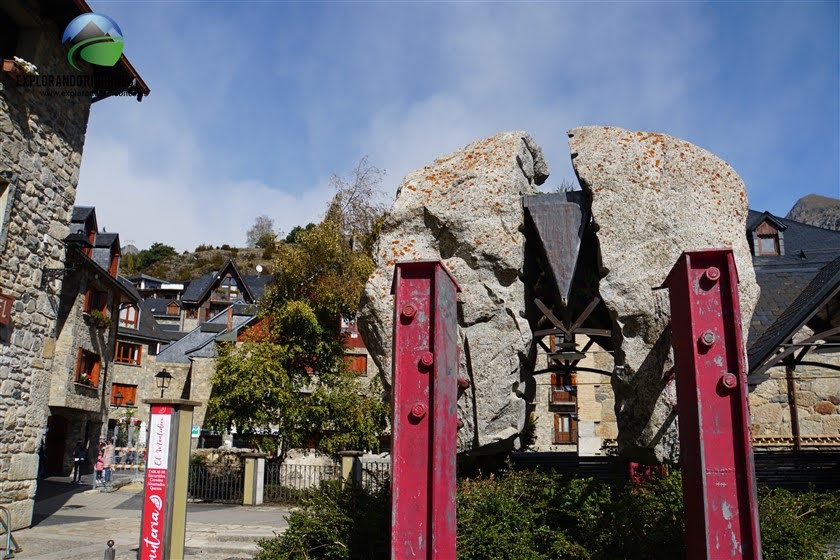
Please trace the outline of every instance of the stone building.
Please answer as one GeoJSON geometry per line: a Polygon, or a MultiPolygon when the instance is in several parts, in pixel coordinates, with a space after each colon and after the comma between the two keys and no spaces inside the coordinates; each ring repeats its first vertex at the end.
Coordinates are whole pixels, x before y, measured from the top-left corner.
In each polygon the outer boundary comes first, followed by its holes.
{"type": "Polygon", "coordinates": [[[75,17],[90,10],[84,2],[53,2],[29,0],[8,0],[0,8],[0,58],[6,71],[0,73],[0,304],[0,420],[0,501],[11,510],[15,528],[30,525],[39,464],[39,452],[47,426],[56,337],[55,294],[61,292],[62,277],[45,275],[45,271],[65,268],[65,241],[69,230],[91,101],[126,92],[139,98],[150,91],[124,56],[113,68],[87,67],[81,75],[70,67],[61,41],[64,28],[75,17]],[[94,84],[81,95],[60,96],[61,89],[49,85],[50,76],[86,77],[94,84]],[[29,66],[6,63],[16,57],[35,65],[38,77],[29,66]]]}
{"type": "MultiPolygon", "coordinates": [[[[761,294],[750,324],[748,344],[751,426],[754,447],[759,450],[804,449],[840,449],[840,233],[750,210],[746,233],[761,294]]],[[[581,371],[568,377],[544,371],[551,365],[549,355],[554,349],[554,342],[547,350],[539,353],[536,360],[535,391],[532,403],[535,435],[529,449],[536,451],[576,452],[580,455],[601,455],[609,452],[617,435],[615,400],[609,377],[590,371],[581,371]]],[[[611,354],[597,347],[577,364],[582,368],[609,372],[614,369],[611,354]]],[[[669,398],[676,402],[674,386],[669,383],[669,398]]],[[[583,337],[579,347],[586,346],[587,339],[583,337]]]]}
{"type": "Polygon", "coordinates": [[[756,276],[762,291],[750,328],[748,356],[753,441],[756,448],[795,449],[840,449],[840,315],[840,233],[763,213],[751,211],[747,225],[749,241],[753,250],[756,276]]]}
{"type": "Polygon", "coordinates": [[[46,474],[67,474],[72,468],[71,452],[77,442],[83,442],[91,454],[87,466],[94,464],[93,455],[108,414],[108,398],[110,390],[109,366],[114,356],[118,317],[121,307],[136,303],[136,297],[119,282],[116,276],[121,252],[117,233],[98,233],[95,209],[91,207],[73,207],[69,236],[65,239],[66,257],[63,269],[58,269],[64,278],[60,292],[54,299],[57,308],[52,365],[50,372],[48,429],[45,440],[46,474]]]}
{"type": "Polygon", "coordinates": [[[118,443],[130,446],[139,442],[142,430],[143,415],[139,412],[145,409],[141,399],[153,396],[154,376],[157,372],[156,357],[162,345],[168,344],[170,340],[159,327],[152,312],[130,281],[120,276],[119,280],[129,293],[133,294],[135,301],[125,304],[120,310],[117,325],[117,339],[112,368],[112,383],[109,404],[109,417],[107,431],[107,438],[117,437],[118,443]]]}
{"type": "MultiPolygon", "coordinates": [[[[537,371],[543,371],[534,375],[535,392],[530,415],[533,434],[529,450],[544,452],[573,452],[583,456],[606,455],[617,437],[617,427],[614,409],[615,402],[609,375],[613,368],[612,356],[603,349],[595,347],[578,363],[578,367],[590,370],[569,374],[545,371],[551,369],[551,359],[547,353],[540,353],[537,358],[537,371]]],[[[552,340],[550,348],[556,348],[556,341],[552,340]]]]}

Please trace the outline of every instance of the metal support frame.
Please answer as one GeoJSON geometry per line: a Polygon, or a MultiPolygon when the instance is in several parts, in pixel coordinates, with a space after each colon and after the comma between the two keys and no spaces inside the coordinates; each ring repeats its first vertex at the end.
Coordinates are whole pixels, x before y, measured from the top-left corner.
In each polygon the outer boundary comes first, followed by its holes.
{"type": "Polygon", "coordinates": [[[741,325],[737,272],[732,249],[711,249],[683,253],[669,274],[664,285],[669,289],[679,417],[680,446],[685,508],[685,545],[687,560],[712,559],[761,559],[761,550],[754,468],[749,426],[748,390],[741,325]]]}
{"type": "Polygon", "coordinates": [[[456,557],[456,463],[458,421],[456,404],[458,388],[458,350],[456,294],[460,289],[439,260],[396,263],[392,292],[395,298],[393,346],[393,384],[392,513],[391,559],[449,560],[456,557]]]}

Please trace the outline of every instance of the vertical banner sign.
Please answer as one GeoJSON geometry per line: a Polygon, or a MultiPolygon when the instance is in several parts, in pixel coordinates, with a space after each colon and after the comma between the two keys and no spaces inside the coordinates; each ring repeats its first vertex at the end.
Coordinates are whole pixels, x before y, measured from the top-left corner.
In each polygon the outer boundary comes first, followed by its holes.
{"type": "Polygon", "coordinates": [[[164,524],[164,507],[166,500],[167,472],[169,457],[170,435],[172,407],[168,405],[152,405],[151,410],[150,430],[145,480],[143,516],[141,530],[140,560],[163,560],[164,524]]]}

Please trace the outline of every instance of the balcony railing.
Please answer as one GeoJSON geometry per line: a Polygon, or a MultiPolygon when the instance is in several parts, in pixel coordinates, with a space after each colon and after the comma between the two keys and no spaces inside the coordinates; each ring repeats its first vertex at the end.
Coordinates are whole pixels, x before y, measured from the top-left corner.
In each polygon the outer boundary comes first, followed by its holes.
{"type": "Polygon", "coordinates": [[[576,405],[576,388],[573,386],[569,387],[563,386],[552,386],[549,395],[549,405],[576,405]]]}

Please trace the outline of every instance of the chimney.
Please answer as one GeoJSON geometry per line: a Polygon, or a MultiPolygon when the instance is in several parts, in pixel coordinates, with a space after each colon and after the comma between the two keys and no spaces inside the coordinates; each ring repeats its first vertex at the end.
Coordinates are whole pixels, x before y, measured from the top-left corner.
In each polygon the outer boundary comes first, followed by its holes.
{"type": "Polygon", "coordinates": [[[227,310],[227,329],[229,332],[232,328],[233,306],[229,306],[227,310]]]}

